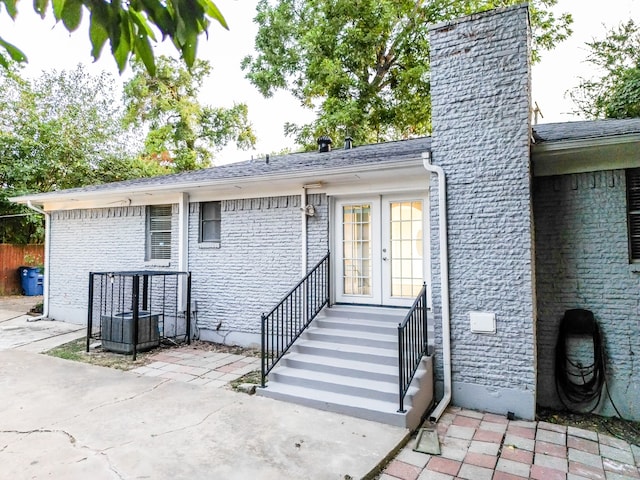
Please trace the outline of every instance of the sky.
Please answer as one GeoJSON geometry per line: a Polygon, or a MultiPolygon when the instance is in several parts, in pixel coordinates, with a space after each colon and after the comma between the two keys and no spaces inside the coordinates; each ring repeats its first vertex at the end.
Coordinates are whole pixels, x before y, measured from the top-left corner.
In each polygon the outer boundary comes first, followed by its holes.
{"type": "MultiPolygon", "coordinates": [[[[281,91],[269,99],[264,99],[245,77],[240,68],[241,59],[253,52],[254,39],[257,27],[253,22],[257,0],[215,0],[230,26],[229,32],[215,23],[209,30],[209,38],[200,40],[198,56],[211,62],[214,71],[203,87],[200,98],[202,103],[214,106],[231,106],[235,103],[246,103],[249,108],[249,117],[258,139],[255,151],[239,151],[233,147],[226,147],[216,158],[217,164],[248,159],[253,156],[295,147],[293,142],[284,136],[283,128],[284,122],[305,123],[312,120],[313,112],[302,108],[290,94],[281,91]]],[[[593,77],[593,67],[585,62],[588,52],[585,42],[604,36],[607,30],[630,18],[640,22],[640,0],[559,0],[553,11],[572,13],[574,20],[572,36],[552,50],[543,53],[541,62],[532,68],[532,98],[538,105],[542,113],[541,123],[570,121],[581,119],[572,112],[574,108],[566,92],[580,83],[580,77],[593,77]]],[[[43,70],[59,69],[73,69],[79,63],[86,64],[91,73],[106,71],[125,82],[131,73],[129,68],[120,77],[107,45],[99,61],[94,63],[91,56],[86,21],[77,31],[70,34],[60,25],[56,25],[51,17],[42,20],[32,12],[31,2],[24,0],[18,4],[19,12],[16,22],[11,22],[3,11],[0,20],[1,37],[23,49],[29,60],[25,75],[36,76],[43,70]]],[[[174,54],[175,50],[168,41],[157,49],[158,54],[174,54]]]]}

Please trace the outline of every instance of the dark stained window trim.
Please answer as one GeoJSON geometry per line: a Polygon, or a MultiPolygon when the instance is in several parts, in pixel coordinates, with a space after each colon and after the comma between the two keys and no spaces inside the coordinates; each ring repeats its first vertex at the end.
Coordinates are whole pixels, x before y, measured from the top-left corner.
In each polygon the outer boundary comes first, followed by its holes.
{"type": "Polygon", "coordinates": [[[640,263],[640,168],[626,169],[626,182],[627,204],[628,228],[629,252],[630,263],[640,263]]]}
{"type": "Polygon", "coordinates": [[[199,243],[214,243],[219,244],[221,241],[221,201],[212,201],[210,202],[201,202],[200,207],[199,243]]]}

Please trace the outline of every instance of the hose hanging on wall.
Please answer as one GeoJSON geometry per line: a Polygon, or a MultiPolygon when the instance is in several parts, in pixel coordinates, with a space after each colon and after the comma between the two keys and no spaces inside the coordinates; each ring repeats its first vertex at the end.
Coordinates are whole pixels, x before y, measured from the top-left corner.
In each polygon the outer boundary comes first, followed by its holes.
{"type": "Polygon", "coordinates": [[[561,321],[556,348],[555,371],[556,389],[558,396],[565,407],[572,412],[580,409],[580,413],[592,413],[601,401],[602,389],[606,381],[605,372],[604,350],[599,327],[591,311],[582,309],[573,309],[566,311],[561,321]],[[593,363],[586,366],[579,361],[573,361],[567,354],[567,342],[571,336],[591,337],[593,348],[593,363]],[[581,409],[591,406],[586,412],[581,409]]]}

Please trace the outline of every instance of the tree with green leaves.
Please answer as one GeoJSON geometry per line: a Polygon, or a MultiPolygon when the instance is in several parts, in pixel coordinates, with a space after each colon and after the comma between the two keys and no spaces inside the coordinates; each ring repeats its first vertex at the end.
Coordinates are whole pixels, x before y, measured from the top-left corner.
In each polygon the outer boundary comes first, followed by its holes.
{"type": "MultiPolygon", "coordinates": [[[[31,212],[24,207],[8,202],[9,197],[30,193],[50,191],[112,181],[159,174],[167,171],[155,163],[136,159],[140,144],[135,139],[140,135],[125,130],[121,122],[123,111],[118,87],[113,78],[106,74],[99,76],[89,75],[81,65],[72,71],[46,72],[34,80],[24,80],[15,68],[0,69],[0,128],[0,215],[17,215],[31,212]]],[[[28,216],[2,222],[4,240],[25,243],[40,240],[43,232],[41,216],[28,216]]]]}
{"type": "Polygon", "coordinates": [[[576,105],[578,113],[590,118],[625,118],[640,117],[640,27],[632,19],[610,30],[604,39],[593,41],[587,44],[590,50],[587,61],[599,69],[600,76],[594,79],[581,79],[580,85],[570,92],[570,96],[576,105]]]}
{"type": "Polygon", "coordinates": [[[188,71],[176,59],[160,56],[158,60],[156,76],[150,76],[139,62],[133,64],[134,78],[125,85],[126,124],[149,129],[145,139],[144,158],[156,160],[176,171],[189,170],[211,166],[213,154],[229,143],[234,142],[239,148],[246,149],[254,146],[256,140],[247,116],[248,111],[246,104],[237,104],[230,108],[204,106],[198,101],[197,96],[205,78],[212,70],[208,62],[197,60],[188,71]]]}
{"type": "MultiPolygon", "coordinates": [[[[286,124],[285,133],[294,136],[298,144],[315,149],[315,139],[322,134],[337,137],[352,136],[358,144],[403,138],[431,133],[430,80],[428,26],[475,12],[521,3],[518,0],[259,0],[255,22],[260,26],[255,40],[256,56],[246,56],[242,63],[247,77],[265,97],[269,97],[278,89],[289,90],[305,107],[317,109],[317,120],[307,125],[286,124]]],[[[567,13],[556,17],[551,9],[558,0],[532,0],[529,4],[534,35],[534,59],[538,58],[541,50],[550,48],[570,34],[571,17],[567,13]]]]}
{"type": "MultiPolygon", "coordinates": [[[[131,54],[143,63],[149,73],[155,74],[155,58],[151,41],[156,41],[158,32],[163,39],[169,37],[189,68],[195,61],[199,34],[205,33],[213,20],[228,29],[225,19],[213,1],[209,0],[132,0],[124,2],[117,0],[51,0],[51,6],[56,22],[61,22],[69,32],[75,31],[81,23],[83,14],[89,13],[89,32],[92,56],[98,60],[104,46],[109,40],[112,54],[121,73],[123,71],[131,54]]],[[[17,62],[27,61],[23,51],[0,36],[0,64],[6,68],[10,59],[17,62]]],[[[15,20],[18,10],[19,0],[0,0],[0,15],[3,9],[9,17],[15,20]]],[[[48,0],[33,0],[34,11],[44,18],[50,6],[48,0]]]]}

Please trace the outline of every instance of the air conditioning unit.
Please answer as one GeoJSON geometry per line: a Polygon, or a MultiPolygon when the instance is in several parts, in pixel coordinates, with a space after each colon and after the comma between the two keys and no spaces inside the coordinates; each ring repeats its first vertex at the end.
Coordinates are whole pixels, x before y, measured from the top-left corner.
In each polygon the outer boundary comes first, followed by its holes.
{"type": "MultiPolygon", "coordinates": [[[[102,348],[114,352],[128,354],[132,354],[134,350],[134,317],[133,312],[122,312],[111,315],[101,315],[101,338],[102,348]]],[[[136,351],[144,351],[158,346],[160,342],[159,327],[159,314],[155,314],[147,311],[140,311],[138,314],[138,341],[136,345],[136,351]]]]}

